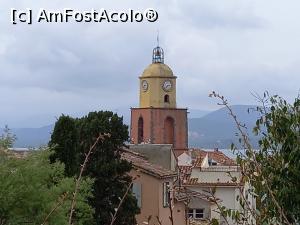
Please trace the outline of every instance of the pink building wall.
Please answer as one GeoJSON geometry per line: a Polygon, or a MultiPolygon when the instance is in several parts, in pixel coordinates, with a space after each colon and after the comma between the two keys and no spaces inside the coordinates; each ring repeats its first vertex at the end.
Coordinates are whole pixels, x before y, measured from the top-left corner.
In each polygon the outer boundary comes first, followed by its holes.
{"type": "MultiPolygon", "coordinates": [[[[161,221],[163,225],[171,225],[171,222],[169,218],[170,214],[170,210],[169,207],[163,207],[163,182],[170,182],[171,185],[173,178],[169,178],[161,179],[151,175],[149,175],[143,172],[133,170],[129,173],[133,177],[137,177],[134,183],[138,183],[141,184],[141,213],[136,216],[137,221],[138,225],[142,225],[146,223],[143,222],[147,222],[148,217],[151,216],[151,220],[149,221],[149,225],[159,224],[157,218],[161,221]],[[139,175],[139,177],[136,176],[139,175]]],[[[180,202],[175,202],[173,210],[174,225],[186,225],[185,208],[184,204],[180,202]]]]}

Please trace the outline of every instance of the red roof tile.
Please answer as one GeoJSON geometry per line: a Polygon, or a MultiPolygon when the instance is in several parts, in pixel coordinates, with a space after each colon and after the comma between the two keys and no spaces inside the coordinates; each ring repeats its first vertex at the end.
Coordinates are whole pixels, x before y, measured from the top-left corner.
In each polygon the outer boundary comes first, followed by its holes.
{"type": "Polygon", "coordinates": [[[191,182],[183,184],[186,186],[191,186],[208,187],[235,187],[242,186],[242,183],[228,182],[199,182],[197,183],[191,182]]]}
{"type": "Polygon", "coordinates": [[[206,156],[208,153],[208,158],[213,160],[219,164],[217,165],[226,166],[231,166],[236,165],[235,161],[227,156],[223,153],[220,151],[215,150],[211,151],[207,151],[200,149],[190,149],[192,154],[193,158],[195,158],[194,166],[197,167],[201,167],[202,162],[203,160],[206,156]]]}
{"type": "Polygon", "coordinates": [[[143,172],[153,176],[157,177],[161,179],[170,177],[174,177],[177,176],[177,172],[166,169],[158,165],[151,163],[145,159],[145,158],[138,154],[133,152],[127,151],[123,151],[121,154],[121,158],[127,161],[132,163],[133,167],[142,171],[143,172]]]}
{"type": "MultiPolygon", "coordinates": [[[[175,197],[177,201],[183,201],[187,200],[192,197],[194,197],[202,199],[209,202],[214,203],[214,200],[211,194],[207,192],[205,192],[201,190],[197,191],[188,189],[189,188],[181,187],[176,187],[174,191],[175,197]]],[[[220,199],[216,198],[216,201],[220,202],[220,199]]]]}

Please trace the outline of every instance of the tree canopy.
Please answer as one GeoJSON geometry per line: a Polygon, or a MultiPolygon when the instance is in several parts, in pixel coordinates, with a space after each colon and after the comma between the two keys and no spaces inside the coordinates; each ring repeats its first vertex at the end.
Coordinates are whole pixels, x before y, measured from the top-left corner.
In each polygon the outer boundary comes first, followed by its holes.
{"type": "Polygon", "coordinates": [[[0,137],[0,149],[6,149],[12,147],[13,147],[13,143],[15,142],[17,138],[16,139],[16,135],[13,134],[7,125],[6,125],[3,132],[0,137]]]}
{"type": "Polygon", "coordinates": [[[55,162],[57,158],[58,159],[65,164],[65,174],[68,176],[75,176],[78,172],[80,168],[79,163],[80,165],[80,157],[79,159],[80,154],[78,146],[78,132],[76,126],[76,120],[68,116],[62,115],[57,121],[54,128],[49,145],[54,149],[54,153],[50,157],[51,162],[55,162]]]}
{"type": "MultiPolygon", "coordinates": [[[[57,162],[50,164],[49,159],[51,152],[48,150],[42,150],[30,153],[24,158],[17,158],[7,153],[1,155],[2,159],[0,165],[0,225],[14,225],[25,224],[40,225],[44,222],[49,225],[67,225],[70,208],[70,203],[75,186],[74,177],[65,178],[64,174],[64,164],[57,162]],[[57,209],[50,215],[50,213],[57,205],[57,209]]],[[[76,224],[85,225],[93,224],[93,209],[86,203],[85,199],[92,196],[91,190],[92,180],[88,178],[82,182],[77,199],[76,212],[76,224]]]]}
{"type": "MultiPolygon", "coordinates": [[[[83,162],[85,155],[100,134],[110,134],[102,141],[97,143],[86,167],[83,175],[94,179],[92,191],[94,196],[89,199],[89,204],[95,209],[94,217],[97,224],[101,225],[110,223],[113,214],[131,182],[131,177],[127,174],[131,169],[131,164],[121,158],[119,150],[124,147],[124,143],[128,140],[128,127],[123,124],[123,120],[118,115],[108,111],[90,112],[87,116],[74,119],[63,115],[57,120],[49,145],[53,148],[55,152],[53,160],[58,160],[64,163],[71,170],[66,170],[66,174],[71,175],[76,175],[79,171],[75,168],[80,168],[80,164],[83,162]]],[[[118,212],[118,215],[115,224],[121,225],[125,225],[135,224],[135,215],[138,211],[136,199],[129,193],[118,212]]]]}
{"type": "MultiPolygon", "coordinates": [[[[225,105],[236,124],[239,132],[240,142],[244,148],[242,152],[232,145],[232,150],[236,155],[238,164],[241,170],[242,179],[239,181],[251,187],[246,190],[242,189],[240,191],[245,194],[238,197],[242,210],[234,211],[230,209],[222,208],[220,213],[224,217],[230,217],[238,224],[281,224],[299,224],[300,220],[300,99],[299,97],[291,104],[282,98],[277,96],[271,96],[266,92],[263,98],[257,97],[263,105],[255,109],[261,113],[261,117],[257,120],[256,125],[253,129],[254,133],[260,137],[258,149],[253,149],[249,140],[246,127],[239,121],[223,96],[213,92],[210,96],[215,97],[221,100],[220,105],[225,105]],[[253,198],[256,200],[256,207],[251,204],[249,200],[253,198]]],[[[232,177],[233,182],[237,181],[237,177],[232,177]]],[[[217,220],[212,224],[218,224],[217,220]]]]}
{"type": "MultiPolygon", "coordinates": [[[[294,103],[290,104],[285,100],[277,96],[274,96],[269,99],[270,107],[262,109],[263,115],[257,122],[257,126],[253,130],[257,133],[261,133],[263,137],[259,140],[260,149],[255,155],[257,162],[262,165],[260,175],[257,180],[262,182],[253,182],[259,194],[258,202],[258,206],[262,212],[262,216],[271,217],[279,217],[277,221],[286,221],[279,216],[285,216],[288,221],[293,224],[300,221],[300,98],[295,99],[294,103]],[[279,203],[281,210],[274,203],[274,198],[279,203]],[[272,193],[265,188],[268,184],[272,193]]],[[[267,219],[263,217],[263,222],[267,219]]]]}

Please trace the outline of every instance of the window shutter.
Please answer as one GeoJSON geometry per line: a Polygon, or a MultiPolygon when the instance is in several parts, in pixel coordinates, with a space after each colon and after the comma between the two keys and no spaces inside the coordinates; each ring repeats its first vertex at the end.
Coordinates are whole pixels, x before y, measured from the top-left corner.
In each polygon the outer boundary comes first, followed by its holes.
{"type": "Polygon", "coordinates": [[[141,198],[141,184],[139,183],[133,183],[132,190],[134,196],[135,196],[137,200],[137,204],[140,209],[141,207],[141,203],[142,205],[141,198]]]}
{"type": "Polygon", "coordinates": [[[168,182],[164,182],[163,185],[163,207],[168,207],[170,202],[170,186],[169,188],[170,183],[168,182]]]}

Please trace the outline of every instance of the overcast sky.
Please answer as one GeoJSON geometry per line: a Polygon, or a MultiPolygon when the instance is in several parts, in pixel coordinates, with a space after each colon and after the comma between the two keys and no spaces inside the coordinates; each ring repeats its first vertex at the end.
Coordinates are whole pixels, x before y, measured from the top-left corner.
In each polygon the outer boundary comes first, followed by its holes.
{"type": "Polygon", "coordinates": [[[41,1],[31,0],[0,0],[0,128],[6,124],[12,127],[36,127],[54,123],[56,117],[62,113],[74,115],[79,115],[88,111],[107,109],[121,112],[132,107],[138,106],[138,77],[151,61],[152,48],[156,46],[156,37],[158,28],[160,33],[160,43],[165,51],[165,63],[169,65],[177,77],[177,98],[178,106],[204,110],[212,110],[218,108],[215,101],[207,97],[213,89],[226,96],[232,104],[253,104],[257,102],[250,93],[255,92],[262,94],[265,89],[274,94],[278,94],[290,100],[294,99],[298,94],[300,86],[300,0],[200,0],[136,1],[64,0],[41,1]],[[30,8],[35,12],[41,8],[56,10],[61,10],[66,7],[81,10],[105,8],[109,10],[125,10],[129,9],[144,10],[150,7],[158,11],[159,18],[157,22],[129,23],[96,23],[34,24],[29,26],[24,24],[12,25],[10,21],[10,8],[22,9],[30,8]]]}

